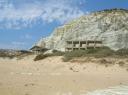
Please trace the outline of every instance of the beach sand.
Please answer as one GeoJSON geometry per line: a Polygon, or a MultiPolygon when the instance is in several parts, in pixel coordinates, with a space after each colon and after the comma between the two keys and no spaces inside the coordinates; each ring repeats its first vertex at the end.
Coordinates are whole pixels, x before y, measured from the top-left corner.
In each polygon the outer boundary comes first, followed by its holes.
{"type": "Polygon", "coordinates": [[[85,95],[89,91],[93,91],[99,89],[105,89],[105,88],[117,86],[122,85],[128,85],[128,72],[125,68],[121,67],[118,65],[107,66],[107,68],[105,65],[97,64],[94,62],[76,62],[64,62],[62,61],[62,57],[50,57],[40,61],[34,62],[33,60],[34,56],[32,55],[19,60],[15,59],[7,59],[0,58],[0,95],[85,95]]]}

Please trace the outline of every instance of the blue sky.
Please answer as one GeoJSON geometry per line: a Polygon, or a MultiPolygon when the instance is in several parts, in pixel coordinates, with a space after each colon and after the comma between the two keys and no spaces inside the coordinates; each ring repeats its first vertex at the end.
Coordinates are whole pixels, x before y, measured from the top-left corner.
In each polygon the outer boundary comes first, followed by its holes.
{"type": "Polygon", "coordinates": [[[100,10],[115,8],[121,8],[128,9],[128,0],[0,0],[0,48],[23,49],[28,49],[36,42],[41,38],[50,35],[53,31],[54,29],[73,19],[77,18],[88,13],[100,10]]]}

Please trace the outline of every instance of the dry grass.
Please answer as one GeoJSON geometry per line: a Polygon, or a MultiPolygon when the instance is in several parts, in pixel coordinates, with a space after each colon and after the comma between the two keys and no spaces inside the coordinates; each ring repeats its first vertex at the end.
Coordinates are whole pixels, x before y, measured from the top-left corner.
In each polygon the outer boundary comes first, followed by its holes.
{"type": "Polygon", "coordinates": [[[55,56],[63,56],[64,54],[64,52],[62,52],[54,50],[52,54],[42,54],[44,53],[37,55],[34,59],[34,61],[37,61],[42,60],[48,57],[55,56]]]}
{"type": "Polygon", "coordinates": [[[121,61],[120,60],[117,64],[122,67],[123,66],[125,65],[125,62],[121,61]]]}
{"type": "Polygon", "coordinates": [[[64,55],[63,61],[66,62],[72,60],[73,58],[84,57],[91,57],[100,58],[104,57],[113,56],[114,55],[114,51],[106,47],[102,47],[104,48],[95,49],[81,50],[74,51],[68,52],[67,51],[64,55]]]}
{"type": "MultiPolygon", "coordinates": [[[[73,51],[69,52],[64,52],[66,53],[58,51],[53,51],[53,53],[51,54],[43,54],[43,53],[36,56],[34,60],[35,61],[41,60],[47,58],[47,57],[56,56],[63,56],[63,61],[66,62],[70,61],[71,62],[78,62],[80,63],[89,62],[96,61],[91,59],[101,59],[98,62],[98,63],[103,64],[107,65],[105,66],[116,64],[116,62],[115,62],[112,60],[109,59],[114,58],[112,59],[116,58],[115,59],[123,58],[127,58],[128,54],[128,49],[121,49],[117,51],[114,51],[107,47],[103,47],[103,48],[96,49],[80,50],[73,51]],[[109,60],[106,59],[108,58],[109,60]]],[[[125,64],[125,62],[117,62],[118,65],[119,64],[121,66],[125,64]]]]}
{"type": "Polygon", "coordinates": [[[42,60],[53,55],[49,54],[44,54],[46,55],[42,54],[37,55],[34,59],[34,61],[37,61],[42,60]]]}
{"type": "Polygon", "coordinates": [[[14,51],[5,50],[1,50],[0,53],[0,57],[3,58],[8,58],[13,59],[11,58],[16,58],[20,59],[29,55],[34,54],[31,52],[23,50],[22,51],[18,51],[12,50],[14,51]]]}
{"type": "Polygon", "coordinates": [[[103,58],[108,58],[106,57],[111,58],[111,57],[114,58],[127,58],[128,56],[128,49],[121,49],[117,51],[114,51],[107,47],[102,47],[104,48],[95,49],[81,50],[74,51],[68,52],[67,51],[64,55],[63,61],[66,62],[71,60],[75,58],[86,57],[103,58]]]}

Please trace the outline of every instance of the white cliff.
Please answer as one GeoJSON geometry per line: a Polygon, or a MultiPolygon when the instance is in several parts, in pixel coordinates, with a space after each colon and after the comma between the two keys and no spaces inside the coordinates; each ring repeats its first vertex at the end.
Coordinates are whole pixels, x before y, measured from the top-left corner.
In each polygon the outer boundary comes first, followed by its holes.
{"type": "Polygon", "coordinates": [[[112,9],[110,10],[106,10],[93,13],[92,13],[88,15],[83,16],[68,23],[63,26],[60,27],[54,30],[52,34],[48,37],[40,40],[36,45],[39,46],[44,46],[49,49],[54,49],[64,51],[65,47],[65,41],[70,40],[102,40],[104,45],[109,47],[112,49],[116,50],[124,48],[128,48],[128,10],[120,9],[112,9]]]}

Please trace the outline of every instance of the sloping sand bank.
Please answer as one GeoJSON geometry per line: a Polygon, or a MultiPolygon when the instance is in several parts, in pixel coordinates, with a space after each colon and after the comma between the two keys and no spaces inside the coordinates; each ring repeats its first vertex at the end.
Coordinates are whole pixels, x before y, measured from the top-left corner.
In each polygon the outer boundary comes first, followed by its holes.
{"type": "Polygon", "coordinates": [[[61,57],[53,57],[47,58],[41,61],[36,62],[32,61],[34,56],[29,56],[25,58],[20,60],[12,59],[13,60],[7,59],[0,59],[0,95],[86,95],[87,92],[99,89],[102,89],[115,86],[122,85],[128,85],[128,71],[125,69],[117,65],[110,66],[106,67],[102,65],[96,64],[92,62],[86,62],[82,64],[78,62],[73,63],[71,62],[62,62],[61,57]]]}

